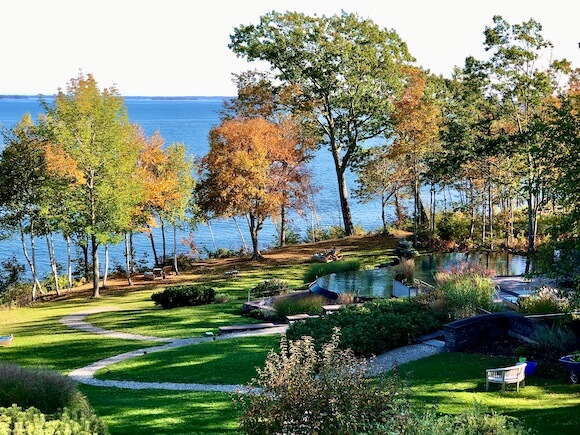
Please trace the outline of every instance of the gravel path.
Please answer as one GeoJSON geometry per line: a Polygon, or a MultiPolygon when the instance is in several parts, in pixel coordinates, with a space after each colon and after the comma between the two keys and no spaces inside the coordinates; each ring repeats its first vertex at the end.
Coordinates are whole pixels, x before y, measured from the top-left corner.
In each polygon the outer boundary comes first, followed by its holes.
{"type": "MultiPolygon", "coordinates": [[[[90,324],[84,320],[88,315],[103,312],[118,310],[114,307],[101,307],[62,317],[61,323],[74,329],[110,337],[130,340],[149,341],[165,343],[161,345],[139,349],[103,359],[84,367],[70,371],[69,376],[80,383],[94,386],[133,389],[157,389],[181,391],[242,392],[249,391],[244,385],[228,385],[185,383],[145,382],[110,380],[99,380],[94,377],[96,372],[116,363],[148,354],[214,340],[225,340],[238,337],[254,336],[272,334],[283,334],[287,329],[287,325],[283,325],[278,328],[271,328],[263,330],[246,331],[213,336],[179,339],[158,337],[118,332],[103,329],[90,324]]],[[[376,357],[371,373],[375,374],[391,370],[398,365],[429,356],[444,351],[440,341],[430,339],[431,343],[427,342],[399,348],[376,357]]]]}

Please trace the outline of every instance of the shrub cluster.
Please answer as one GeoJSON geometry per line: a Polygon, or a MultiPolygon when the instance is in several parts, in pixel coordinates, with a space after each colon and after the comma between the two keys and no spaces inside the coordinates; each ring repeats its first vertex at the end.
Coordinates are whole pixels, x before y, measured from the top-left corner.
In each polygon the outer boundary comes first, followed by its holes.
{"type": "Polygon", "coordinates": [[[436,273],[435,278],[437,285],[437,294],[441,296],[443,308],[451,319],[459,319],[469,317],[477,314],[479,309],[491,311],[493,308],[493,296],[496,290],[491,277],[494,276],[495,272],[475,264],[462,263],[458,265],[436,273]]]}
{"type": "Polygon", "coordinates": [[[251,296],[256,299],[275,296],[287,293],[289,288],[287,283],[277,278],[273,278],[271,279],[263,281],[253,288],[251,290],[251,296]]]}
{"type": "Polygon", "coordinates": [[[73,412],[65,408],[60,412],[53,415],[46,415],[34,407],[31,407],[25,410],[15,404],[8,408],[0,407],[0,434],[28,434],[43,435],[64,434],[87,435],[106,435],[109,433],[106,424],[93,414],[86,414],[79,412],[73,412]]]}
{"type": "Polygon", "coordinates": [[[318,263],[311,265],[307,271],[306,271],[303,279],[305,283],[310,283],[314,281],[319,277],[333,273],[349,272],[354,271],[358,271],[361,267],[361,262],[354,260],[350,260],[348,261],[341,261],[325,263],[318,263]]]}
{"type": "Polygon", "coordinates": [[[356,355],[363,356],[377,355],[389,350],[411,343],[420,335],[433,330],[441,325],[435,314],[423,306],[412,301],[396,299],[379,299],[367,302],[361,306],[348,306],[331,315],[293,323],[287,331],[287,335],[290,340],[295,340],[305,336],[313,337],[319,347],[331,340],[335,328],[339,328],[341,332],[341,348],[351,348],[356,355]]]}
{"type": "Polygon", "coordinates": [[[258,376],[250,384],[251,394],[239,394],[233,398],[239,413],[240,432],[247,434],[305,434],[309,433],[328,434],[341,434],[362,433],[371,428],[374,422],[391,421],[397,427],[405,425],[404,421],[412,417],[410,411],[410,391],[396,377],[380,376],[369,380],[367,361],[358,360],[350,350],[339,349],[339,336],[335,330],[329,342],[318,352],[311,336],[291,342],[282,337],[280,353],[271,352],[268,356],[263,369],[258,369],[258,376]]]}
{"type": "Polygon", "coordinates": [[[194,306],[208,304],[214,301],[216,292],[212,287],[205,285],[184,285],[180,286],[168,287],[164,291],[151,294],[151,298],[155,303],[155,305],[161,305],[164,309],[188,306],[194,306]]]}

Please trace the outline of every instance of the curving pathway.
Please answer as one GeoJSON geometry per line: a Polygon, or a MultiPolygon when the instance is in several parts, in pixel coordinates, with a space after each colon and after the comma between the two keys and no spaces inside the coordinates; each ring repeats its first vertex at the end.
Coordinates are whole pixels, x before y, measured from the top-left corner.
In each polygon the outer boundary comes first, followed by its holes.
{"type": "MultiPolygon", "coordinates": [[[[60,322],[68,327],[82,331],[121,339],[159,342],[164,344],[158,346],[143,348],[100,360],[87,366],[71,371],[68,375],[80,383],[94,386],[133,389],[157,389],[181,391],[234,392],[249,392],[246,386],[238,385],[154,382],[146,382],[111,380],[101,380],[94,377],[97,371],[122,361],[152,353],[214,340],[225,340],[230,338],[284,333],[288,325],[283,325],[278,328],[272,328],[264,330],[238,332],[215,336],[180,339],[165,338],[112,331],[97,327],[85,321],[87,315],[117,310],[117,307],[99,307],[63,317],[60,322]]],[[[442,352],[441,342],[432,344],[426,343],[411,345],[388,352],[375,358],[372,374],[391,370],[398,365],[442,352]]]]}

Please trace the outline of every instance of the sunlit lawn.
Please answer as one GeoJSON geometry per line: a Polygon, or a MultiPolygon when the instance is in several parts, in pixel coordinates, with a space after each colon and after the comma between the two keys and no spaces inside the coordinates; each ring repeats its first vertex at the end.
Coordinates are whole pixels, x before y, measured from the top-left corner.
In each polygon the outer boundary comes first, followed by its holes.
{"type": "Polygon", "coordinates": [[[262,336],[238,338],[219,341],[213,341],[174,349],[162,352],[153,353],[110,366],[98,372],[97,377],[103,379],[110,379],[144,381],[169,382],[215,384],[247,384],[256,374],[256,367],[263,367],[268,352],[272,349],[278,350],[280,338],[279,334],[262,336]]]}
{"type": "Polygon", "coordinates": [[[527,376],[526,385],[517,393],[513,385],[508,386],[505,393],[501,393],[501,385],[491,383],[489,392],[485,392],[485,369],[513,365],[514,358],[488,357],[479,355],[455,353],[445,353],[401,366],[400,373],[404,376],[410,376],[414,401],[421,402],[437,403],[439,412],[450,414],[458,413],[471,407],[476,402],[480,403],[484,410],[494,410],[520,419],[526,427],[536,430],[540,434],[577,434],[580,426],[580,385],[574,385],[567,381],[564,374],[559,379],[546,379],[535,376],[527,376]]]}

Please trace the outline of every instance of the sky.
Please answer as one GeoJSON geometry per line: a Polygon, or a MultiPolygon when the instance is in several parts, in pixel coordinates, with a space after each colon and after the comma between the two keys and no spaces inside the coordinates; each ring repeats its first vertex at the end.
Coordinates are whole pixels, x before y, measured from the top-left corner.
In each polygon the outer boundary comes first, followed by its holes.
{"type": "Polygon", "coordinates": [[[320,0],[13,0],[0,0],[0,95],[51,95],[81,72],[94,76],[101,88],[115,86],[123,96],[232,96],[236,93],[231,74],[255,68],[267,69],[265,64],[251,64],[235,55],[228,47],[232,30],[241,25],[256,24],[261,16],[271,11],[298,11],[310,15],[335,15],[344,10],[372,20],[382,28],[394,29],[406,43],[417,64],[435,73],[449,78],[455,66],[463,66],[466,56],[485,59],[483,32],[486,26],[493,26],[493,15],[500,15],[511,24],[518,24],[533,18],[543,25],[543,36],[554,44],[553,59],[568,58],[574,67],[580,67],[580,2],[572,0],[320,0]]]}

